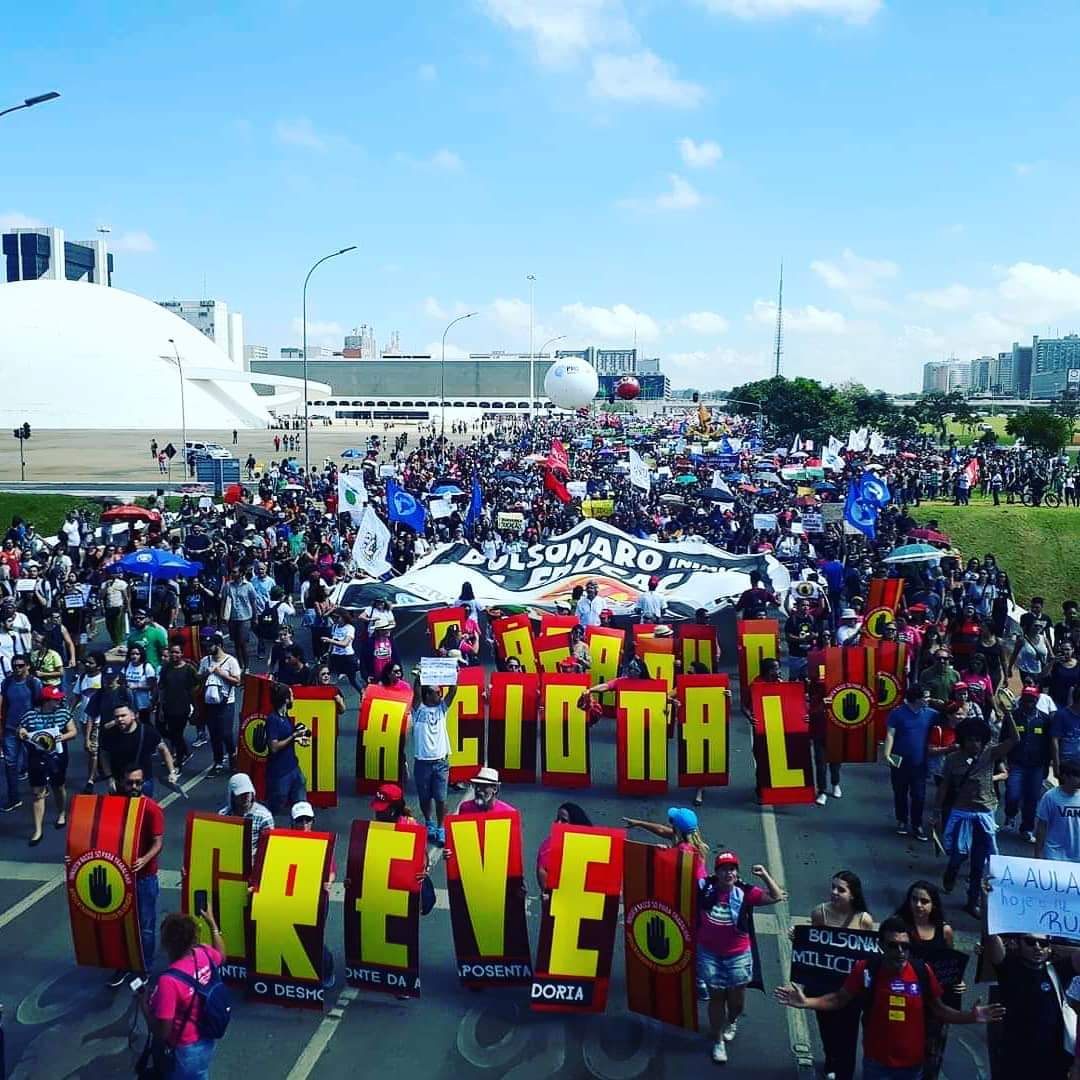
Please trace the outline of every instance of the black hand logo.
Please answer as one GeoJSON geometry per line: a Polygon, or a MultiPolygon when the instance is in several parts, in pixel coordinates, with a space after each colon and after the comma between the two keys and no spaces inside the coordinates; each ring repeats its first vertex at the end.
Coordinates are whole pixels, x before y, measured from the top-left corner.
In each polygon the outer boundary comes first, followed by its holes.
{"type": "Polygon", "coordinates": [[[848,723],[856,723],[860,718],[860,710],[857,696],[853,691],[849,691],[842,696],[841,705],[841,716],[844,721],[848,723]]]}
{"type": "Polygon", "coordinates": [[[91,902],[96,908],[102,911],[108,911],[112,905],[112,890],[108,880],[106,869],[102,866],[96,866],[90,870],[88,895],[91,902]]]}
{"type": "Polygon", "coordinates": [[[252,734],[252,745],[253,749],[257,755],[261,756],[266,754],[268,750],[268,742],[265,722],[259,722],[256,725],[252,734]]]}
{"type": "Polygon", "coordinates": [[[877,704],[885,704],[889,696],[889,685],[887,681],[882,675],[877,676],[877,704]]]}
{"type": "Polygon", "coordinates": [[[658,960],[666,960],[670,953],[670,945],[663,919],[658,916],[652,916],[649,921],[646,930],[646,943],[649,953],[658,960]]]}

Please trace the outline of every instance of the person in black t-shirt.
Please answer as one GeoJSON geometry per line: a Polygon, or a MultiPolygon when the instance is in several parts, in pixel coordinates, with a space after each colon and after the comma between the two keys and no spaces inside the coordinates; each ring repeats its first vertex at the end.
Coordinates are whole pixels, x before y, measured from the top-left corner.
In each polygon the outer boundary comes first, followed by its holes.
{"type": "Polygon", "coordinates": [[[794,609],[786,621],[784,631],[789,660],[789,680],[793,681],[804,678],[806,674],[807,658],[813,644],[816,630],[815,621],[810,613],[809,602],[804,597],[796,600],[794,609]]]}
{"type": "Polygon", "coordinates": [[[155,753],[160,752],[168,771],[170,783],[176,784],[178,774],[172,753],[155,728],[139,722],[137,713],[129,702],[123,701],[115,706],[111,723],[104,718],[99,741],[99,759],[103,773],[109,777],[109,791],[114,794],[129,765],[138,765],[143,771],[144,779],[143,792],[153,796],[153,761],[155,753]]]}

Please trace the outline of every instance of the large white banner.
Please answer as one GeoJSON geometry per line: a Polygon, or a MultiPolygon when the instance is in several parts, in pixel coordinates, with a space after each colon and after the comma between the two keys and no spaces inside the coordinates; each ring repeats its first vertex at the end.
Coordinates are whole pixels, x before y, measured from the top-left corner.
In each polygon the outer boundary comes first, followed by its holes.
{"type": "Polygon", "coordinates": [[[992,854],[990,858],[991,891],[986,899],[989,933],[1035,933],[1080,940],[1080,864],[992,854]]]}
{"type": "Polygon", "coordinates": [[[648,468],[639,454],[631,448],[629,452],[629,480],[632,485],[648,491],[651,486],[651,481],[648,468]]]}

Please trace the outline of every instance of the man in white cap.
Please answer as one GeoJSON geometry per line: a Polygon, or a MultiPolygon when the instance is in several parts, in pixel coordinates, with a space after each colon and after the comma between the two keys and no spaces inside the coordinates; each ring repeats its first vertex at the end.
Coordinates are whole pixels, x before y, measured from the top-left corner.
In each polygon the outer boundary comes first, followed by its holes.
{"type": "Polygon", "coordinates": [[[473,791],[473,797],[462,802],[458,808],[458,813],[489,813],[512,811],[516,808],[497,798],[500,788],[500,780],[498,770],[486,766],[480,768],[470,781],[473,791]]]}
{"type": "Polygon", "coordinates": [[[251,842],[253,859],[257,853],[260,838],[265,831],[274,827],[273,817],[267,807],[257,801],[255,787],[249,775],[245,773],[236,773],[231,776],[228,783],[228,803],[218,811],[220,815],[242,817],[251,820],[251,842]]]}
{"type": "Polygon", "coordinates": [[[859,631],[857,613],[853,608],[847,607],[840,610],[839,621],[836,637],[837,645],[845,645],[858,635],[859,631]]]}
{"type": "MultiPolygon", "coordinates": [[[[290,814],[293,828],[303,832],[310,832],[314,831],[315,813],[310,801],[300,801],[293,804],[290,814]]],[[[328,947],[324,943],[322,963],[321,984],[324,989],[334,986],[335,979],[334,958],[328,947]]],[[[321,916],[325,918],[332,886],[336,880],[337,870],[336,860],[331,856],[328,874],[323,882],[322,907],[321,916]]]]}

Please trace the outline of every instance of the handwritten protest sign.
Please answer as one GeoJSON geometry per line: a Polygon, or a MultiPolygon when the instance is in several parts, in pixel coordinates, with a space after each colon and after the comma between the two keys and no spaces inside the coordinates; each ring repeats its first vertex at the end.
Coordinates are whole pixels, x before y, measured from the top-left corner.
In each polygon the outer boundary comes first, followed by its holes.
{"type": "Polygon", "coordinates": [[[802,925],[795,927],[792,948],[791,980],[803,986],[807,994],[815,996],[838,990],[859,959],[871,959],[881,955],[877,932],[802,925]]]}
{"type": "Polygon", "coordinates": [[[990,855],[990,873],[993,888],[988,898],[988,928],[990,933],[1035,933],[1080,940],[1080,864],[1000,855],[990,855]]]}
{"type": "Polygon", "coordinates": [[[456,658],[422,657],[420,661],[420,681],[422,686],[437,686],[456,685],[458,681],[458,663],[456,658]]]}

